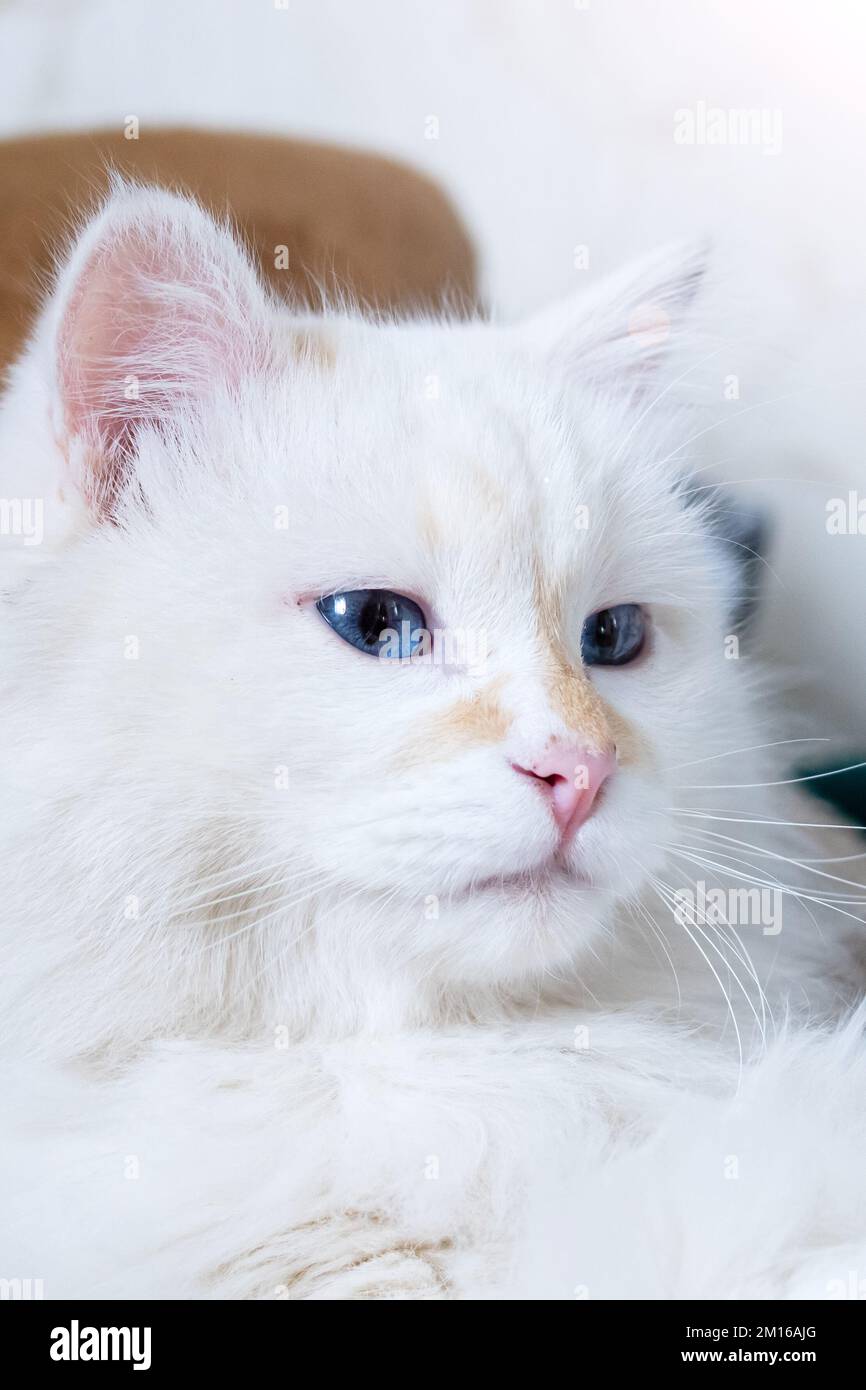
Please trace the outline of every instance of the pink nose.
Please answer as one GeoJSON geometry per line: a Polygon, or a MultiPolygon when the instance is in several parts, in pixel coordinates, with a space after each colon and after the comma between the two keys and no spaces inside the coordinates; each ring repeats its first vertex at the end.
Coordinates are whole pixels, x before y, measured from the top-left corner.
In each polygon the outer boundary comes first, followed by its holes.
{"type": "Polygon", "coordinates": [[[535,780],[550,797],[551,810],[564,840],[588,819],[601,787],[614,770],[615,758],[613,752],[595,753],[579,746],[554,742],[543,755],[526,766],[511,764],[516,771],[535,780]]]}

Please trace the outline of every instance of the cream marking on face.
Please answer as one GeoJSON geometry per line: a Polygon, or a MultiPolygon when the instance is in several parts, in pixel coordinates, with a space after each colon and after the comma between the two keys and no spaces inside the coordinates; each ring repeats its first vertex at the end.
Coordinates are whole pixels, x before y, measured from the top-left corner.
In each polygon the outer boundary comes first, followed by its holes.
{"type": "Polygon", "coordinates": [[[507,494],[501,484],[487,471],[481,465],[474,465],[470,475],[473,493],[478,499],[481,506],[487,511],[498,515],[505,511],[508,500],[507,494]]]}
{"type": "Polygon", "coordinates": [[[480,464],[470,463],[437,479],[436,492],[428,491],[419,504],[416,516],[420,543],[427,554],[449,547],[476,545],[479,526],[507,528],[509,536],[517,531],[517,519],[513,513],[508,492],[500,481],[480,464]]]}
{"type": "Polygon", "coordinates": [[[623,717],[605,702],[582,667],[575,667],[570,661],[561,636],[562,588],[551,584],[543,573],[540,560],[536,558],[534,569],[535,606],[539,635],[547,660],[547,689],[551,704],[569,730],[588,742],[595,752],[615,748],[619,766],[635,765],[649,758],[649,750],[623,717]]]}
{"type": "Polygon", "coordinates": [[[321,370],[332,370],[336,362],[336,353],[334,345],[321,331],[306,330],[294,333],[292,337],[292,356],[296,362],[313,366],[321,370]]]}
{"type": "Polygon", "coordinates": [[[467,747],[496,744],[504,740],[511,723],[511,717],[500,704],[499,695],[504,681],[500,678],[474,695],[458,701],[440,714],[433,717],[400,753],[395,766],[404,768],[446,759],[467,747]]]}
{"type": "Polygon", "coordinates": [[[419,537],[423,550],[429,554],[435,552],[441,548],[443,541],[443,532],[437,516],[429,500],[419,507],[417,518],[419,537]]]}

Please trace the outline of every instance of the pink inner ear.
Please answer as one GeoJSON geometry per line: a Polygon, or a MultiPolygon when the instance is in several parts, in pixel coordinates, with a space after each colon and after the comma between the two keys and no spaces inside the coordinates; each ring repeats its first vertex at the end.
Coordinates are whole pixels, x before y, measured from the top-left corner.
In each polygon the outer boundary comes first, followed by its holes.
{"type": "Polygon", "coordinates": [[[90,504],[102,514],[110,511],[123,486],[141,427],[161,427],[205,397],[216,381],[234,383],[256,356],[261,291],[239,248],[199,210],[178,200],[165,200],[179,211],[173,220],[162,205],[160,215],[113,226],[110,207],[96,248],[79,272],[62,314],[57,341],[59,386],[67,456],[75,454],[77,482],[90,504]]]}

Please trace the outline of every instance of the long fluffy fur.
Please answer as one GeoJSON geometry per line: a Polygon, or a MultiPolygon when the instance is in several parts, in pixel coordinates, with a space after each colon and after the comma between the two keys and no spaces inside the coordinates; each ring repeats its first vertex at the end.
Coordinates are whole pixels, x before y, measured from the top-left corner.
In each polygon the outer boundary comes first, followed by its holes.
{"type": "Polygon", "coordinates": [[[689,430],[659,372],[660,340],[622,327],[647,304],[663,307],[674,347],[681,343],[698,272],[696,256],[674,249],[621,276],[606,292],[520,327],[369,322],[345,312],[302,320],[264,298],[241,252],[192,205],[164,194],[121,190],[80,240],[0,409],[0,481],[5,494],[45,497],[44,545],[0,552],[4,803],[0,837],[10,877],[1,912],[7,1131],[0,1151],[8,1214],[2,1276],[43,1278],[49,1296],[306,1297],[831,1296],[864,1261],[862,1019],[846,1017],[860,996],[862,874],[850,836],[776,782],[778,732],[759,717],[760,678],[725,656],[733,571],[700,509],[684,506],[680,477],[689,430]],[[545,695],[538,589],[551,593],[563,621],[612,602],[641,600],[656,620],[651,661],[595,678],[638,749],[579,838],[593,887],[559,879],[525,890],[550,845],[550,820],[507,765],[562,729],[545,695]],[[384,669],[341,645],[311,611],[311,598],[334,589],[381,584],[434,597],[445,622],[485,631],[491,648],[485,672],[384,669]],[[781,933],[677,919],[674,895],[698,880],[778,889],[785,907],[781,933]],[[428,733],[491,681],[509,712],[508,748],[428,733]]]}

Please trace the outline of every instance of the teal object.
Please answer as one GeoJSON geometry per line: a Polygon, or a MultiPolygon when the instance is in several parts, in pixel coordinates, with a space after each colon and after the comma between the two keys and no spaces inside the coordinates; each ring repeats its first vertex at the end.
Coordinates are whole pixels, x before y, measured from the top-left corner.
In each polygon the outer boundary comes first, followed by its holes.
{"type": "MultiPolygon", "coordinates": [[[[814,777],[814,780],[804,783],[804,789],[828,803],[844,817],[858,827],[866,827],[866,766],[845,772],[834,771],[841,764],[837,761],[833,764],[799,767],[793,775],[814,777]]],[[[843,765],[866,762],[866,749],[845,758],[843,765]]]]}

